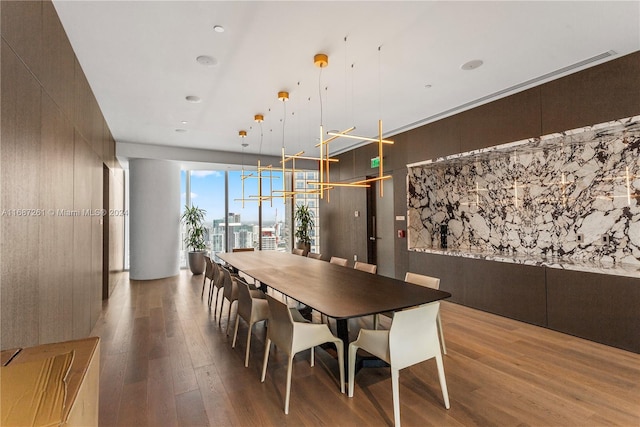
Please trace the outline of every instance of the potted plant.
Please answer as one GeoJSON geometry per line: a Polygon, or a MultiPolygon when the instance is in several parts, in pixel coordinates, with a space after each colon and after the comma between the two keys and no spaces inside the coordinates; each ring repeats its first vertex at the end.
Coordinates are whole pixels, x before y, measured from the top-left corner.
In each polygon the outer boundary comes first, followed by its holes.
{"type": "Polygon", "coordinates": [[[314,224],[313,212],[309,210],[308,205],[298,204],[295,211],[294,216],[296,223],[295,237],[298,239],[296,247],[304,250],[305,257],[311,250],[311,236],[314,224]]]}
{"type": "Polygon", "coordinates": [[[184,241],[189,249],[188,257],[188,261],[191,272],[195,275],[201,275],[205,270],[206,265],[204,257],[206,248],[205,241],[205,228],[203,224],[206,210],[193,206],[186,206],[181,220],[186,227],[186,232],[184,241]]]}

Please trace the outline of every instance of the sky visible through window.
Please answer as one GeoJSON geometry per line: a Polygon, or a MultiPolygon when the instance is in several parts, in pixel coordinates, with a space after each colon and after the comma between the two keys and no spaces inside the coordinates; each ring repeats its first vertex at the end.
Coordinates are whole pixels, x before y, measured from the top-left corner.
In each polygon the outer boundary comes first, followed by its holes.
{"type": "MultiPolygon", "coordinates": [[[[191,174],[191,204],[207,210],[206,222],[224,218],[225,214],[225,175],[223,171],[205,171],[193,170],[191,174]]],[[[242,222],[258,223],[258,201],[245,201],[243,209],[241,200],[242,196],[242,188],[241,171],[229,171],[229,212],[241,215],[242,222]]],[[[284,219],[285,211],[284,201],[280,198],[263,202],[263,224],[268,225],[284,219]]],[[[244,198],[249,199],[258,195],[258,178],[246,178],[244,184],[244,198]]],[[[282,190],[282,173],[273,172],[272,190],[282,190]]],[[[263,195],[270,194],[270,186],[268,178],[263,178],[263,195]]],[[[181,172],[181,188],[186,189],[186,171],[181,172]]],[[[182,193],[181,204],[182,210],[186,202],[186,194],[182,193]]],[[[252,173],[246,170],[245,174],[252,173]]]]}

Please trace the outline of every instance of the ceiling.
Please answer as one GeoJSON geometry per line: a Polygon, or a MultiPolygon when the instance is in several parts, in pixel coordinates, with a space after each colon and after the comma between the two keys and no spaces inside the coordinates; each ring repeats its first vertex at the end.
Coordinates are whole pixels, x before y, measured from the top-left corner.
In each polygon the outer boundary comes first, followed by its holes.
{"type": "MultiPolygon", "coordinates": [[[[519,2],[392,1],[388,2],[294,1],[53,1],[56,9],[118,146],[129,143],[235,152],[242,152],[241,143],[247,143],[244,153],[279,155],[283,144],[289,154],[304,150],[307,155],[316,155],[321,120],[325,130],[342,130],[355,125],[355,135],[377,137],[378,119],[382,119],[385,137],[597,64],[640,50],[640,2],[519,2]],[[316,52],[329,55],[329,66],[321,70],[313,65],[316,52]],[[483,60],[483,65],[470,71],[460,67],[471,60],[483,60]],[[215,65],[202,65],[195,59],[203,54],[214,58],[215,65]],[[279,91],[289,91],[290,98],[286,105],[276,98],[279,91]],[[252,120],[255,114],[264,114],[262,127],[252,120]],[[187,102],[186,96],[199,96],[200,103],[187,102]],[[248,131],[245,140],[237,136],[240,129],[248,131]],[[213,31],[216,25],[223,26],[224,32],[213,31]]],[[[358,141],[341,139],[330,144],[333,154],[351,149],[358,141]]]]}

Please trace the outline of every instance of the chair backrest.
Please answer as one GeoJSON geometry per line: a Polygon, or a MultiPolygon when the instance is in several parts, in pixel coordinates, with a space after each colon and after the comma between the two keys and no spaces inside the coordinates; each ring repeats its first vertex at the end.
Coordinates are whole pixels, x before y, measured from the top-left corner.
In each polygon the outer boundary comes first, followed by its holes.
{"type": "Polygon", "coordinates": [[[330,263],[339,265],[347,267],[348,260],[346,259],[332,256],[330,259],[330,263]]]}
{"type": "Polygon", "coordinates": [[[223,296],[229,300],[233,301],[237,299],[237,285],[235,277],[232,276],[228,269],[223,267],[222,270],[224,279],[224,283],[223,296]]]}
{"type": "Polygon", "coordinates": [[[267,294],[266,297],[268,302],[269,308],[268,338],[281,348],[291,348],[292,344],[294,322],[290,311],[287,305],[267,294]]]}
{"type": "Polygon", "coordinates": [[[322,258],[321,254],[317,253],[309,252],[307,255],[308,258],[318,259],[322,259],[322,258]]]}
{"type": "Polygon", "coordinates": [[[416,308],[395,312],[389,332],[389,351],[391,363],[394,369],[401,369],[431,358],[440,352],[440,344],[437,332],[436,320],[439,308],[439,302],[434,302],[416,308]]]}
{"type": "Polygon", "coordinates": [[[215,287],[218,288],[222,288],[224,285],[224,280],[223,267],[217,263],[213,262],[212,265],[214,271],[214,275],[213,282],[215,287]]]}
{"type": "Polygon", "coordinates": [[[234,248],[233,247],[232,252],[247,252],[254,251],[254,248],[234,248]]]}
{"type": "Polygon", "coordinates": [[[365,263],[363,262],[355,262],[354,266],[354,270],[355,269],[373,274],[376,274],[377,269],[377,265],[365,263]]]}
{"type": "Polygon", "coordinates": [[[240,279],[236,279],[238,295],[238,306],[237,310],[241,317],[248,320],[251,316],[252,306],[253,301],[251,295],[249,286],[244,280],[240,279]]]}
{"type": "Polygon", "coordinates": [[[204,257],[206,262],[205,277],[210,279],[211,280],[215,279],[214,278],[214,268],[212,264],[211,258],[209,256],[205,255],[204,257]]]}
{"type": "Polygon", "coordinates": [[[304,251],[303,249],[295,248],[292,250],[292,254],[297,255],[303,256],[304,255],[304,251]]]}
{"type": "Polygon", "coordinates": [[[439,289],[440,279],[433,277],[419,274],[415,273],[407,272],[405,276],[405,282],[406,282],[434,289],[439,289]]]}

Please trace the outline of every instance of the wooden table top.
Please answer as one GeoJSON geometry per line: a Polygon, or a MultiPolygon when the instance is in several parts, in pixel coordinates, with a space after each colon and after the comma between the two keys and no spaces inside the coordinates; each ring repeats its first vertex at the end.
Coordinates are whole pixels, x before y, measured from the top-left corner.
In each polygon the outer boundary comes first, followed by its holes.
{"type": "Polygon", "coordinates": [[[368,273],[322,261],[291,254],[273,251],[258,251],[254,252],[217,254],[217,256],[257,280],[296,300],[301,302],[326,315],[338,319],[345,319],[390,311],[394,311],[436,301],[450,297],[450,293],[416,285],[392,278],[368,273]]]}
{"type": "Polygon", "coordinates": [[[250,270],[268,267],[299,266],[309,265],[319,260],[310,259],[306,257],[291,254],[283,252],[273,251],[254,251],[250,252],[239,252],[217,253],[216,256],[239,270],[244,272],[250,270]]]}

